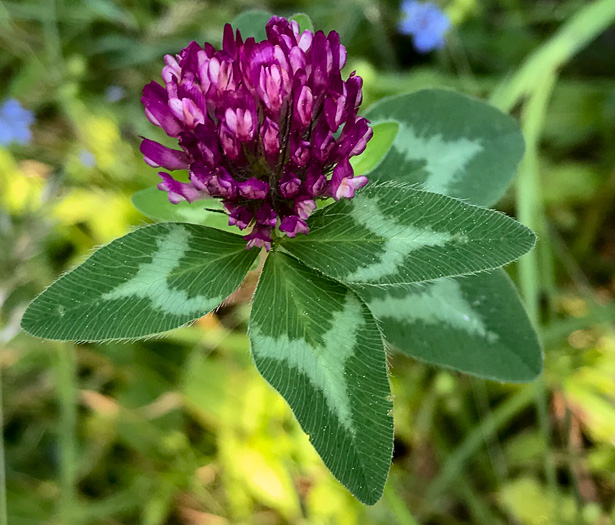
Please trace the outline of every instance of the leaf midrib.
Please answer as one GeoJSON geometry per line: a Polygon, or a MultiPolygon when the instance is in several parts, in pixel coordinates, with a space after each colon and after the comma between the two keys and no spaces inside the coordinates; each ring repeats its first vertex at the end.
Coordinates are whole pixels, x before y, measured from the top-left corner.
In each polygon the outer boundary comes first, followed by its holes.
{"type": "MultiPolygon", "coordinates": [[[[366,468],[367,464],[364,457],[356,443],[356,435],[350,432],[345,432],[350,438],[355,453],[361,460],[359,463],[364,485],[372,487],[366,468]]],[[[342,285],[338,281],[319,274],[319,271],[306,265],[300,261],[296,261],[300,264],[304,265],[307,269],[316,273],[320,279],[329,280],[338,286],[342,285]]],[[[367,307],[361,297],[352,290],[343,284],[342,286],[350,293],[354,294],[357,299],[361,304],[363,310],[367,307]]],[[[285,286],[294,290],[301,290],[300,287],[295,285],[291,279],[284,279],[285,286]]],[[[285,269],[295,274],[299,273],[288,264],[284,263],[282,268],[278,268],[279,273],[283,273],[285,269]]],[[[295,304],[304,304],[296,300],[291,293],[291,298],[295,304]]],[[[323,345],[316,343],[317,347],[327,350],[323,345]]],[[[315,350],[314,346],[306,338],[305,340],[315,350]]],[[[333,415],[335,419],[339,424],[339,419],[333,415]]],[[[384,344],[382,344],[382,350],[384,353],[384,344]]],[[[340,424],[341,431],[345,431],[344,430],[340,424]]],[[[275,272],[274,275],[274,284],[275,282],[275,272]]],[[[382,340],[380,336],[381,344],[382,340]]]]}
{"type": "MultiPolygon", "coordinates": [[[[165,276],[148,282],[147,286],[166,280],[170,277],[175,277],[200,269],[200,271],[217,261],[235,256],[242,253],[239,251],[234,253],[220,256],[208,261],[202,265],[193,265],[187,269],[183,269],[178,272],[171,272],[165,276]]],[[[75,306],[66,306],[62,305],[65,309],[65,313],[71,312],[83,308],[84,305],[91,305],[103,301],[99,295],[98,297],[87,300],[79,301],[75,306]]],[[[58,313],[53,317],[61,317],[58,313]]],[[[111,292],[114,288],[108,291],[111,292]]],[[[67,274],[67,277],[71,274],[67,274]]]]}
{"type": "MultiPolygon", "coordinates": [[[[386,243],[393,239],[398,240],[410,239],[396,236],[395,237],[371,239],[357,238],[333,238],[313,239],[315,237],[303,239],[295,239],[291,242],[282,243],[283,246],[291,246],[294,244],[317,243],[330,243],[334,242],[341,243],[354,243],[358,242],[367,243],[386,243]]],[[[497,238],[472,238],[468,241],[463,241],[464,244],[468,244],[469,242],[482,241],[495,242],[493,241],[519,240],[518,236],[516,237],[501,236],[497,238]]],[[[454,239],[445,242],[444,244],[459,243],[462,241],[454,239]]],[[[433,248],[435,246],[428,246],[433,248]]]]}

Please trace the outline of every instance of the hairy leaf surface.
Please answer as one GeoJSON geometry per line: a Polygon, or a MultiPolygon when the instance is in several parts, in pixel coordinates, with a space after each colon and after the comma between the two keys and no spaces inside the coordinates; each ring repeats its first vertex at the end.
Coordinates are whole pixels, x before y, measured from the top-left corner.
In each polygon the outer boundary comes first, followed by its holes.
{"type": "Polygon", "coordinates": [[[518,382],[533,380],[542,370],[542,352],[538,340],[513,284],[504,272],[498,270],[454,279],[441,279],[431,282],[384,289],[368,288],[356,288],[378,320],[388,342],[400,352],[431,364],[442,366],[489,379],[518,382]]]}
{"type": "Polygon", "coordinates": [[[309,221],[310,233],[281,241],[283,248],[306,264],[343,283],[382,286],[393,286],[473,273],[497,268],[516,259],[531,249],[535,242],[535,236],[528,228],[499,212],[471,205],[443,195],[421,191],[403,184],[383,183],[369,185],[351,200],[343,200],[317,211],[309,221]]]}
{"type": "Polygon", "coordinates": [[[390,180],[420,185],[424,189],[468,200],[476,204],[489,206],[501,197],[509,184],[524,153],[524,141],[518,123],[511,117],[482,101],[451,91],[431,89],[398,96],[383,98],[369,108],[364,114],[374,125],[387,120],[399,122],[399,130],[392,147],[387,156],[371,175],[372,180],[390,180]]]}
{"type": "Polygon", "coordinates": [[[249,327],[250,342],[255,363],[260,373],[287,401],[305,432],[329,469],[358,498],[369,505],[375,503],[381,496],[391,462],[393,438],[393,421],[389,413],[392,408],[383,343],[375,321],[369,310],[354,292],[306,267],[291,257],[278,252],[271,252],[268,257],[254,298],[249,327]]]}
{"type": "Polygon", "coordinates": [[[257,250],[248,251],[242,237],[203,226],[180,223],[161,223],[141,228],[115,240],[97,251],[82,264],[59,279],[34,300],[25,312],[21,323],[24,330],[35,336],[58,340],[96,341],[142,337],[162,332],[181,326],[206,314],[220,304],[241,282],[257,256],[257,250]]]}

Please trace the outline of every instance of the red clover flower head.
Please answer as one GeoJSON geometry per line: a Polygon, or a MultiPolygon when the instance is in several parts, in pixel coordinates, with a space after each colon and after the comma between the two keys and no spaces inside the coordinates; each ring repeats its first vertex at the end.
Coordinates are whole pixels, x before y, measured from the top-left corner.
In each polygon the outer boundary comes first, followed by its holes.
{"type": "Polygon", "coordinates": [[[193,41],[175,57],[167,54],[162,74],[164,87],[153,81],[144,87],[142,100],[148,120],[178,140],[181,152],[144,138],[140,149],[149,165],[170,170],[189,170],[189,182],[180,182],[165,172],[158,173],[163,180],[157,187],[167,192],[171,203],[214,197],[222,199],[230,224],[251,231],[245,236],[248,248],[263,247],[270,249],[276,229],[290,237],[308,233],[307,219],[315,209],[317,200],[349,198],[369,181],[365,176],[354,176],[349,159],[363,152],[372,135],[367,119],[356,115],[362,100],[362,79],[353,72],[343,81],[341,71],[346,61],[346,51],[337,33],[301,31],[297,22],[274,16],[266,26],[267,39],[257,43],[253,37],[243,40],[238,29],[234,35],[230,24],[225,25],[222,49],[217,51],[208,43],[203,47],[193,41]]]}

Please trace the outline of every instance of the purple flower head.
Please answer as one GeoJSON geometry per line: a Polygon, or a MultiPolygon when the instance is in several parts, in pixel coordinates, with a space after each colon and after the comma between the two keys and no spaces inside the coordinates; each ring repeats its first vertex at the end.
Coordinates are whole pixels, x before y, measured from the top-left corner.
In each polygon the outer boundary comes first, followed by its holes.
{"type": "Polygon", "coordinates": [[[22,107],[19,101],[15,99],[7,99],[0,108],[0,146],[7,146],[14,142],[24,145],[30,142],[32,137],[29,127],[34,121],[34,114],[30,111],[22,107]]]}
{"type": "Polygon", "coordinates": [[[420,53],[427,53],[435,49],[439,49],[443,47],[445,43],[444,37],[451,24],[450,20],[447,16],[438,6],[431,2],[422,3],[415,0],[404,0],[401,6],[401,10],[404,16],[398,27],[400,32],[404,34],[412,35],[415,48],[420,53]]]}
{"type": "Polygon", "coordinates": [[[363,152],[373,133],[367,120],[357,115],[362,98],[362,79],[353,72],[347,80],[342,80],[341,71],[346,61],[346,52],[336,33],[300,31],[298,23],[274,16],[266,26],[267,39],[259,43],[250,37],[245,40],[227,24],[224,30],[222,50],[216,50],[207,42],[203,48],[193,41],[176,56],[167,55],[162,73],[164,87],[154,82],[145,86],[142,99],[148,119],[178,141],[181,150],[172,149],[145,138],[140,149],[150,166],[171,170],[189,170],[189,182],[181,182],[165,172],[160,172],[159,189],[167,192],[171,203],[214,197],[222,199],[230,224],[249,232],[245,237],[248,247],[270,247],[276,235],[294,236],[308,233],[307,219],[316,208],[316,200],[350,198],[368,182],[365,176],[355,177],[349,159],[363,152]]]}

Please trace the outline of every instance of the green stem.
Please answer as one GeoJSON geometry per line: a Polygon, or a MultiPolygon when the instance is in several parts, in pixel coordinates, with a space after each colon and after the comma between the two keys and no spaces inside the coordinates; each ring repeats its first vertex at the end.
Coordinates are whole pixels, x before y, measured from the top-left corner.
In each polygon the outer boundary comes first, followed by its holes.
{"type": "MultiPolygon", "coordinates": [[[[475,476],[471,474],[469,476],[461,470],[456,477],[455,482],[447,492],[447,499],[452,495],[456,495],[467,508],[469,512],[472,525],[501,525],[501,521],[498,516],[491,512],[488,501],[484,497],[474,486],[475,476]]],[[[440,520],[444,523],[442,519],[443,515],[447,513],[447,506],[446,502],[433,502],[428,500],[431,508],[431,513],[426,516],[425,520],[430,522],[440,520]],[[438,512],[433,512],[434,505],[438,512]]],[[[450,449],[444,437],[436,432],[431,436],[432,442],[440,456],[450,457],[450,449]]],[[[449,523],[458,523],[453,520],[449,523]]]]}
{"type": "Polygon", "coordinates": [[[8,525],[7,493],[6,492],[6,470],[4,444],[4,427],[3,404],[2,389],[3,391],[2,372],[2,368],[0,365],[0,430],[1,428],[0,437],[0,525],[8,525]]]}
{"type": "Polygon", "coordinates": [[[390,32],[383,21],[381,4],[377,2],[373,2],[369,0],[361,0],[355,4],[359,10],[361,16],[365,16],[370,23],[371,36],[375,45],[375,49],[379,52],[381,60],[381,66],[389,70],[398,70],[399,66],[395,49],[391,41],[390,32]]]}
{"type": "Polygon", "coordinates": [[[56,381],[60,413],[59,437],[60,459],[60,497],[58,502],[60,519],[63,525],[71,525],[77,521],[76,506],[76,466],[77,462],[76,439],[77,418],[76,391],[76,375],[77,371],[75,347],[69,344],[65,344],[58,347],[58,357],[56,365],[56,381]]]}
{"type": "Polygon", "coordinates": [[[58,19],[58,0],[43,0],[40,5],[41,12],[46,13],[46,16],[41,20],[45,51],[46,66],[53,86],[61,86],[64,76],[64,62],[62,48],[62,39],[59,28],[58,19]]]}
{"type": "MultiPolygon", "coordinates": [[[[526,153],[517,177],[516,186],[517,217],[521,222],[534,230],[540,236],[546,233],[543,222],[544,212],[542,204],[540,180],[538,175],[539,165],[539,145],[549,100],[555,83],[556,75],[548,70],[544,75],[535,79],[535,90],[524,108],[522,120],[522,127],[527,146],[526,153]]],[[[538,254],[536,249],[519,259],[519,275],[521,291],[530,317],[534,322],[538,321],[539,314],[538,309],[540,288],[538,254]]]]}
{"type": "Polygon", "coordinates": [[[536,79],[550,72],[555,72],[578,52],[608,28],[615,20],[615,2],[611,0],[596,0],[578,11],[569,21],[560,28],[553,37],[529,56],[523,64],[512,77],[506,79],[492,94],[491,103],[503,110],[508,112],[526,96],[535,90],[536,79]]]}
{"type": "Polygon", "coordinates": [[[427,493],[427,499],[432,502],[447,489],[450,484],[456,479],[463,470],[467,461],[472,457],[483,444],[485,435],[491,435],[495,433],[528,406],[532,402],[534,394],[532,388],[525,386],[502,403],[494,410],[476,427],[466,437],[462,443],[448,458],[441,471],[431,484],[427,493]]]}
{"type": "Polygon", "coordinates": [[[407,506],[400,494],[399,487],[399,481],[398,476],[393,473],[391,473],[390,479],[385,487],[384,498],[388,505],[390,510],[396,519],[399,525],[419,525],[407,506]]]}
{"type": "MultiPolygon", "coordinates": [[[[509,477],[509,471],[501,444],[498,438],[497,434],[489,434],[484,436],[484,441],[493,472],[496,482],[496,487],[499,492],[501,486],[509,477]]],[[[488,417],[492,412],[490,407],[489,398],[484,380],[478,380],[471,377],[470,381],[473,391],[475,403],[479,414],[481,418],[488,417]]]]}
{"type": "MultiPolygon", "coordinates": [[[[547,70],[544,74],[534,79],[534,89],[524,108],[522,126],[527,144],[527,151],[518,176],[516,187],[517,215],[519,220],[538,233],[538,237],[547,233],[544,221],[544,212],[540,190],[539,167],[539,145],[548,105],[556,79],[555,70],[547,70]]],[[[542,286],[541,281],[538,249],[537,248],[519,260],[518,266],[521,292],[530,317],[536,325],[539,321],[539,303],[542,286]]],[[[544,377],[540,377],[533,383],[535,400],[540,429],[547,446],[544,468],[549,490],[553,498],[558,498],[558,489],[556,467],[554,457],[550,450],[550,428],[548,408],[548,391],[544,377]]],[[[559,522],[559,506],[556,501],[555,516],[559,522]]]]}

